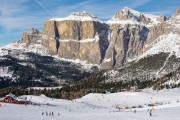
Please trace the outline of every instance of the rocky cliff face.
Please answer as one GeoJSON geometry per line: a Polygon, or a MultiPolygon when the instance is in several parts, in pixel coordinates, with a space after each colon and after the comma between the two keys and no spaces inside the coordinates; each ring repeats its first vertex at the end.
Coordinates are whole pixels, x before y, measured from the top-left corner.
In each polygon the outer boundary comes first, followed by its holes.
{"type": "Polygon", "coordinates": [[[33,28],[31,28],[31,30],[30,28],[28,32],[24,32],[22,36],[22,38],[20,42],[22,43],[26,43],[28,45],[31,43],[36,43],[39,38],[40,40],[41,35],[39,34],[41,34],[37,29],[33,28]]]}
{"type": "Polygon", "coordinates": [[[87,61],[88,63],[99,64],[104,69],[110,69],[114,68],[116,69],[124,65],[128,62],[138,57],[152,47],[152,43],[156,42],[156,41],[161,35],[173,33],[174,34],[180,34],[180,29],[179,31],[180,23],[180,9],[177,9],[176,13],[170,18],[168,18],[164,15],[156,16],[145,14],[143,14],[128,8],[124,8],[113,16],[111,20],[104,22],[101,21],[96,17],[85,12],[79,13],[74,13],[69,16],[65,18],[54,18],[45,22],[43,32],[39,32],[37,29],[32,29],[28,32],[23,33],[23,36],[19,43],[26,43],[26,47],[32,44],[40,44],[46,47],[49,51],[49,55],[57,55],[61,58],[72,59],[79,59],[83,61],[87,61]]]}
{"type": "Polygon", "coordinates": [[[110,26],[111,33],[110,34],[110,41],[109,46],[106,52],[105,58],[101,64],[103,68],[115,68],[115,69],[119,68],[124,65],[128,62],[131,61],[141,55],[153,46],[151,44],[158,39],[159,36],[172,33],[175,34],[179,34],[180,29],[176,26],[180,24],[176,22],[179,17],[178,9],[175,15],[173,15],[173,17],[168,20],[164,15],[158,16],[154,16],[140,13],[136,11],[132,10],[128,8],[125,8],[115,14],[111,20],[107,22],[110,26]]]}
{"type": "Polygon", "coordinates": [[[103,23],[95,17],[85,12],[81,12],[83,13],[75,13],[63,19],[56,18],[46,22],[44,28],[44,34],[50,36],[58,38],[59,45],[57,45],[58,52],[58,56],[62,58],[71,59],[78,59],[89,62],[90,63],[96,64],[100,64],[103,58],[104,54],[104,47],[106,47],[108,43],[106,36],[107,36],[108,27],[107,25],[103,23]]]}
{"type": "Polygon", "coordinates": [[[118,68],[124,64],[125,64],[128,58],[132,58],[138,56],[143,48],[144,43],[147,38],[148,30],[146,27],[138,25],[131,25],[127,24],[122,26],[123,25],[113,24],[115,25],[111,25],[110,30],[111,28],[111,39],[110,44],[106,52],[105,58],[103,62],[102,66],[106,68],[114,68],[112,67],[118,68]]]}

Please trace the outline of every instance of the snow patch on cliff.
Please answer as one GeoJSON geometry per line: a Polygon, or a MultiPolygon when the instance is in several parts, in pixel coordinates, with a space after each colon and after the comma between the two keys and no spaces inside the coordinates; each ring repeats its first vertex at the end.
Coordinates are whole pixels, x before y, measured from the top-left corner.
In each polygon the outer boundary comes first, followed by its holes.
{"type": "Polygon", "coordinates": [[[69,39],[60,39],[61,42],[67,42],[71,41],[74,42],[85,43],[94,42],[98,42],[99,40],[99,36],[96,35],[93,39],[85,39],[81,40],[69,39]]]}
{"type": "Polygon", "coordinates": [[[92,21],[101,22],[102,23],[102,21],[101,21],[94,15],[92,15],[84,11],[82,12],[73,13],[67,17],[63,18],[53,18],[49,20],[60,21],[65,21],[69,20],[78,21],[92,21]]]}
{"type": "Polygon", "coordinates": [[[106,23],[111,25],[114,24],[120,24],[124,25],[128,24],[135,25],[140,25],[150,27],[159,23],[161,23],[157,20],[158,16],[159,18],[160,16],[153,15],[141,13],[132,9],[125,7],[120,11],[124,12],[128,10],[130,15],[130,16],[131,17],[126,20],[119,20],[114,17],[116,16],[113,16],[111,20],[107,21],[106,23]],[[145,18],[150,20],[150,23],[146,24],[143,23],[138,20],[141,19],[141,16],[144,16],[145,18]]]}

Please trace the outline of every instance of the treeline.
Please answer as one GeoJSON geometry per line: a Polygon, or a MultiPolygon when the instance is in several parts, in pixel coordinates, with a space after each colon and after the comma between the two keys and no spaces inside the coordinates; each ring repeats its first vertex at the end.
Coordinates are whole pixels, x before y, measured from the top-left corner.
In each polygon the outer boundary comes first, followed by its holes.
{"type": "MultiPolygon", "coordinates": [[[[53,89],[49,90],[45,89],[44,90],[30,89],[19,87],[12,87],[1,89],[0,90],[0,97],[2,97],[10,93],[12,93],[18,96],[23,95],[39,95],[43,94],[47,96],[52,98],[67,99],[71,100],[74,99],[82,97],[88,94],[89,93],[104,93],[102,94],[108,93],[112,93],[126,91],[138,91],[142,89],[148,88],[152,88],[155,90],[159,90],[165,88],[173,88],[172,86],[167,87],[167,85],[163,87],[161,86],[159,82],[151,81],[141,81],[137,80],[122,82],[124,81],[114,82],[105,82],[100,80],[100,82],[93,80],[91,81],[90,79],[86,81],[84,81],[81,84],[77,83],[64,85],[61,89],[53,89]]],[[[180,87],[180,84],[177,85],[173,87],[180,87]]]]}
{"type": "Polygon", "coordinates": [[[70,99],[70,100],[74,99],[79,98],[89,93],[111,93],[125,91],[133,90],[134,91],[139,89],[143,89],[149,87],[151,87],[154,83],[151,81],[141,81],[137,80],[127,81],[109,82],[105,82],[103,77],[102,76],[103,72],[99,73],[101,74],[97,74],[93,76],[92,76],[86,80],[80,81],[82,82],[77,82],[72,84],[68,84],[64,85],[61,89],[47,90],[46,89],[42,90],[28,89],[20,87],[11,88],[13,87],[5,88],[0,90],[0,96],[2,97],[10,93],[12,93],[18,96],[21,95],[39,95],[43,94],[49,97],[55,98],[66,99],[70,99]],[[138,89],[133,89],[136,88],[138,89]]]}

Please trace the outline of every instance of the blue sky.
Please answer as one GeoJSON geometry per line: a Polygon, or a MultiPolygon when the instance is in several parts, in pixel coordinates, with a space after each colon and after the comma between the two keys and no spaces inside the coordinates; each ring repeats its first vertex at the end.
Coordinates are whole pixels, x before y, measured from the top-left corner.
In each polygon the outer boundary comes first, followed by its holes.
{"type": "Polygon", "coordinates": [[[41,30],[43,29],[43,25],[45,21],[53,17],[63,17],[67,16],[73,12],[86,11],[90,13],[94,14],[100,19],[105,21],[111,19],[112,16],[118,11],[124,7],[128,7],[141,12],[153,14],[157,15],[161,14],[165,14],[166,16],[170,16],[175,12],[176,8],[180,7],[180,0],[0,0],[0,46],[6,45],[7,44],[11,42],[17,41],[22,38],[21,37],[22,33],[33,27],[37,28],[41,30]]]}

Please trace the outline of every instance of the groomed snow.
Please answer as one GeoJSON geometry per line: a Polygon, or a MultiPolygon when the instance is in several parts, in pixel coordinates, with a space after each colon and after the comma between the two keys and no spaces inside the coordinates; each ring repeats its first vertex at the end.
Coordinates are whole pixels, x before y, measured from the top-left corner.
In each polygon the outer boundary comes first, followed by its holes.
{"type": "Polygon", "coordinates": [[[126,120],[171,120],[169,119],[175,120],[179,120],[180,116],[180,104],[179,99],[180,101],[179,89],[165,90],[158,91],[154,91],[150,90],[144,90],[141,92],[125,92],[105,94],[95,94],[91,93],[79,99],[73,100],[73,101],[49,98],[43,95],[38,96],[26,95],[19,98],[26,98],[26,99],[40,104],[40,106],[34,105],[18,105],[1,103],[2,107],[0,107],[0,119],[3,120],[59,120],[57,119],[64,120],[81,120],[79,119],[88,120],[121,120],[119,119],[126,120]],[[152,113],[152,118],[147,110],[152,108],[147,106],[147,104],[159,104],[153,108],[155,109],[152,113]],[[125,106],[131,107],[132,106],[137,106],[142,104],[143,108],[133,108],[131,113],[131,109],[124,109],[125,106]],[[51,112],[54,112],[54,116],[48,114],[51,112]],[[121,107],[120,111],[115,107],[121,107]],[[137,110],[136,114],[132,111],[137,110]],[[47,111],[48,115],[45,115],[47,111]],[[58,115],[59,112],[59,117],[58,115]]]}

